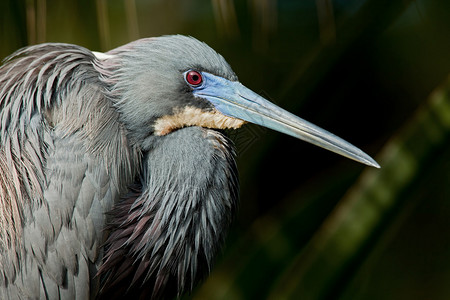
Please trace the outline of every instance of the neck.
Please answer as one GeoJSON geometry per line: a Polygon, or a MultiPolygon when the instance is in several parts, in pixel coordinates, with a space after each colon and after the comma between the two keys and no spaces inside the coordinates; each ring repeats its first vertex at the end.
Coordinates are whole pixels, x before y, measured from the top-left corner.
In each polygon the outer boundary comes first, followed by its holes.
{"type": "Polygon", "coordinates": [[[185,291],[189,290],[209,273],[215,255],[222,244],[236,207],[238,195],[238,187],[234,151],[229,140],[218,132],[197,127],[189,127],[174,132],[166,136],[155,138],[146,158],[147,163],[140,186],[136,189],[111,212],[112,219],[104,264],[99,271],[105,276],[103,291],[106,299],[108,287],[117,294],[117,288],[134,286],[138,290],[137,295],[151,295],[156,298],[162,298],[172,291],[179,295],[185,291]],[[134,267],[125,269],[125,265],[134,267]]]}

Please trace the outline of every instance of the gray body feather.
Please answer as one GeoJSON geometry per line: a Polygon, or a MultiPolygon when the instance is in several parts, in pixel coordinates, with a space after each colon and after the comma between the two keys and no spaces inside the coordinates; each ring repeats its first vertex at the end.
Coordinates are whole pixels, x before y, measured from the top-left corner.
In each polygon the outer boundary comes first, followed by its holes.
{"type": "Polygon", "coordinates": [[[229,224],[237,202],[237,179],[232,145],[221,133],[196,127],[181,129],[163,137],[153,136],[152,122],[163,115],[172,114],[175,107],[191,104],[206,110],[210,109],[208,102],[187,97],[175,75],[191,67],[206,69],[232,80],[237,79],[224,59],[204,44],[188,37],[176,36],[142,40],[126,45],[98,58],[90,51],[78,46],[62,44],[44,44],[25,48],[8,57],[0,71],[0,299],[94,299],[100,289],[106,299],[110,294],[108,288],[130,286],[139,291],[134,292],[127,288],[120,290],[131,295],[162,297],[171,285],[175,286],[171,294],[178,295],[194,286],[209,270],[229,224]]]}
{"type": "Polygon", "coordinates": [[[104,94],[104,85],[100,80],[94,56],[91,52],[80,47],[60,44],[46,44],[27,48],[15,54],[0,70],[1,145],[0,150],[1,185],[0,202],[1,221],[0,299],[87,299],[90,292],[96,290],[96,269],[101,261],[100,251],[104,238],[103,227],[106,221],[105,213],[111,209],[115,201],[134,177],[137,167],[138,157],[137,152],[128,146],[126,135],[118,120],[118,114],[104,94]]]}
{"type": "Polygon", "coordinates": [[[134,192],[135,194],[119,204],[111,213],[112,219],[107,229],[112,232],[107,241],[105,255],[105,261],[100,270],[100,274],[104,274],[102,285],[106,291],[102,293],[102,299],[119,299],[128,289],[128,295],[134,299],[141,298],[169,299],[175,296],[179,296],[186,290],[190,290],[210,272],[215,256],[224,242],[226,231],[236,210],[238,195],[237,171],[234,159],[234,150],[229,140],[216,131],[191,126],[155,140],[143,161],[144,165],[141,183],[134,192]],[[151,159],[158,156],[158,160],[151,159]]]}

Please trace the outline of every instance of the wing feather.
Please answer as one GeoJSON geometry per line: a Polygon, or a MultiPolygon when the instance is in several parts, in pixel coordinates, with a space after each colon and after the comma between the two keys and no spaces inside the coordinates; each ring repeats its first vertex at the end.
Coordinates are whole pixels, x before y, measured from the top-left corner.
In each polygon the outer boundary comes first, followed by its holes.
{"type": "Polygon", "coordinates": [[[86,299],[88,295],[96,295],[90,287],[99,287],[94,275],[101,258],[100,246],[104,242],[106,215],[125,188],[135,176],[139,162],[139,151],[129,145],[124,127],[119,120],[118,113],[106,95],[107,85],[105,80],[112,72],[88,50],[78,46],[57,43],[32,46],[20,50],[4,61],[0,68],[0,297],[14,299],[86,299]]]}

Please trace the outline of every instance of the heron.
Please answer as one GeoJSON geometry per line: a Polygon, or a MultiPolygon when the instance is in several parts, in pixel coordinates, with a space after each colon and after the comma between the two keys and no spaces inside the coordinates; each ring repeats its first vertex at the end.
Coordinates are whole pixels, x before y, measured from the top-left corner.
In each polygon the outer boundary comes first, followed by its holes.
{"type": "Polygon", "coordinates": [[[0,70],[0,299],[110,299],[128,296],[138,299],[171,299],[190,291],[209,274],[237,208],[239,192],[235,148],[223,130],[239,128],[247,122],[261,125],[316,145],[370,166],[379,167],[375,160],[348,142],[282,109],[241,84],[225,59],[206,44],[192,37],[179,34],[138,40],[104,53],[94,52],[80,46],[61,43],[47,43],[22,48],[6,58],[0,70]]]}

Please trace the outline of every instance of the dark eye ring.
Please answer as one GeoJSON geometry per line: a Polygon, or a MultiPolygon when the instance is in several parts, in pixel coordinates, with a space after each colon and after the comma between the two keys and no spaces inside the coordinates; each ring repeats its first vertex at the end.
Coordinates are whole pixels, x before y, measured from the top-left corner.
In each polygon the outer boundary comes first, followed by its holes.
{"type": "Polygon", "coordinates": [[[185,73],[185,81],[190,85],[193,87],[197,87],[201,85],[203,82],[202,74],[200,72],[191,70],[185,73]]]}

